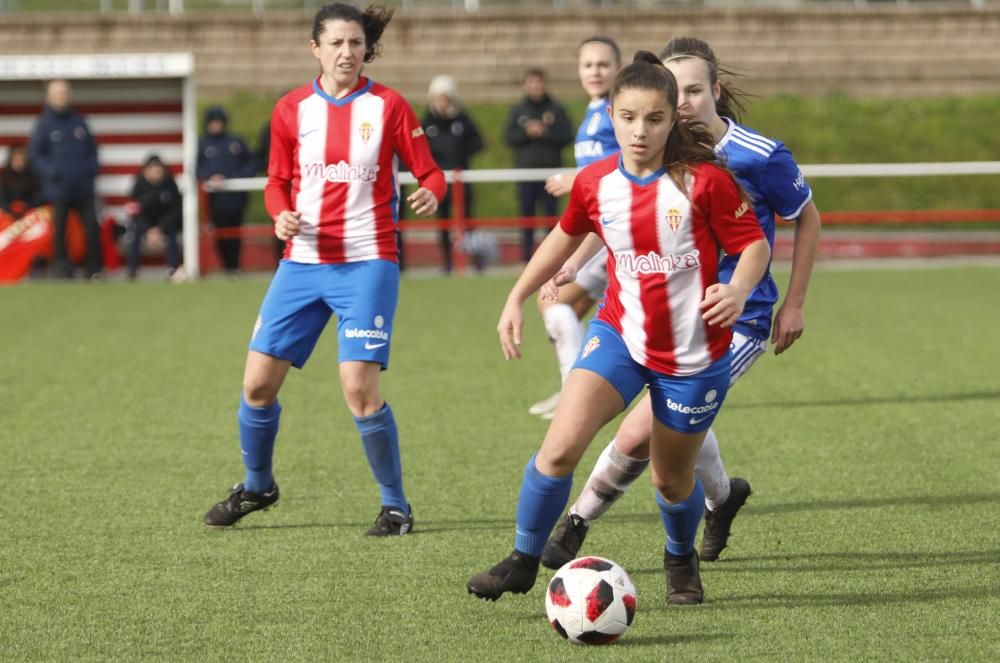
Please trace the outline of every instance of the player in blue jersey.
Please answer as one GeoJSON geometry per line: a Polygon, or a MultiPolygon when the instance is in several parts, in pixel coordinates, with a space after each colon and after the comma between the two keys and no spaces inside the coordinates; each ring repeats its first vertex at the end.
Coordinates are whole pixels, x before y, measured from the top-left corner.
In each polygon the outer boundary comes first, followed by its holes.
{"type": "MultiPolygon", "coordinates": [[[[709,44],[696,38],[678,37],[671,40],[660,55],[667,67],[675,74],[680,92],[678,110],[683,117],[705,124],[716,141],[715,148],[755,202],[754,209],[770,245],[774,246],[775,214],[795,223],[792,269],[787,292],[772,321],[772,313],[780,295],[769,270],[749,295],[740,320],[734,326],[730,383],[737,381],[767,349],[769,337],[776,355],[785,351],[803,334],[803,309],[822,223],[810,189],[790,152],[781,142],[762,136],[738,123],[742,110],[741,93],[719,81],[720,65],[709,44]]],[[[576,502],[559,522],[540,559],[548,568],[556,568],[576,557],[591,522],[605,513],[645,469],[649,462],[650,400],[649,394],[631,411],[600,458],[576,502]]],[[[732,521],[752,491],[748,482],[740,478],[730,479],[723,465],[716,435],[709,429],[695,468],[706,495],[705,525],[700,552],[701,560],[715,561],[727,544],[732,521]]],[[[582,263],[588,253],[589,242],[569,262],[566,269],[546,288],[551,298],[555,285],[572,277],[573,265],[582,263]]],[[[739,256],[725,256],[719,266],[719,280],[726,283],[739,256]]]]}
{"type": "MultiPolygon", "coordinates": [[[[613,39],[603,36],[591,36],[582,41],[578,50],[578,72],[581,84],[590,99],[584,118],[577,132],[574,148],[576,165],[578,169],[619,151],[608,111],[608,95],[615,77],[620,67],[620,49],[613,39]]],[[[575,281],[560,287],[557,301],[539,298],[538,306],[543,318],[545,328],[554,346],[560,371],[561,382],[565,381],[583,342],[583,331],[580,321],[601,297],[607,282],[605,270],[605,253],[602,249],[579,273],[575,281]]],[[[555,197],[570,193],[575,176],[555,175],[546,180],[546,191],[555,197]]],[[[552,419],[559,397],[557,393],[532,405],[529,412],[547,419],[552,419]]]]}

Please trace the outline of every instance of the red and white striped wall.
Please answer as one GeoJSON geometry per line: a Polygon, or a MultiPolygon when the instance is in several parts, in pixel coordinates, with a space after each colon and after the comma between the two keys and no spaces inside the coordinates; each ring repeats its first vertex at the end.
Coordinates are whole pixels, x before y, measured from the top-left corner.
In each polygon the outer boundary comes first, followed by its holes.
{"type": "MultiPolygon", "coordinates": [[[[0,56],[0,164],[6,164],[9,146],[26,143],[43,106],[45,81],[63,77],[72,83],[72,107],[83,115],[98,145],[99,174],[96,185],[100,217],[123,218],[125,202],[142,164],[150,155],[157,154],[174,175],[183,192],[194,191],[197,133],[192,56],[186,53],[173,54],[143,54],[31,56],[0,56]]],[[[197,196],[185,195],[185,262],[188,273],[197,276],[197,196]]]]}

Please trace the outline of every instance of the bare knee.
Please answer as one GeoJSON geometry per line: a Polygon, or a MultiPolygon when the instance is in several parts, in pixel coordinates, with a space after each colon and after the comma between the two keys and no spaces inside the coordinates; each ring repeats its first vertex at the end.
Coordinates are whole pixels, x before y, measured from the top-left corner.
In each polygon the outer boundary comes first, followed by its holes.
{"type": "Polygon", "coordinates": [[[246,403],[251,406],[260,408],[269,406],[276,400],[278,391],[278,386],[261,380],[256,380],[252,378],[248,378],[244,380],[243,389],[243,398],[246,403]]]}
{"type": "Polygon", "coordinates": [[[668,503],[675,504],[683,501],[689,497],[694,487],[694,474],[692,470],[687,472],[666,472],[654,477],[653,481],[654,487],[668,503]]]}
{"type": "Polygon", "coordinates": [[[544,445],[536,457],[536,467],[543,475],[560,477],[569,475],[574,471],[579,460],[578,456],[571,448],[559,445],[544,445]]]}
{"type": "Polygon", "coordinates": [[[384,402],[378,390],[377,383],[367,380],[360,376],[351,376],[342,379],[341,384],[345,401],[352,414],[357,417],[365,416],[376,413],[382,406],[384,402]]]}

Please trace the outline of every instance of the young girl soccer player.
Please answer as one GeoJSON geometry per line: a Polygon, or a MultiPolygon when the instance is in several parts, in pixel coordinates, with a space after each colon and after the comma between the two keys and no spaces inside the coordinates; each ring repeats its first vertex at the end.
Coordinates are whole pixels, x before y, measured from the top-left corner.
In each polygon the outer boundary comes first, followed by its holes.
{"type": "MultiPolygon", "coordinates": [[[[574,149],[577,168],[581,168],[619,151],[608,111],[608,95],[620,64],[620,51],[616,42],[609,37],[591,36],[581,42],[578,52],[578,72],[581,84],[590,99],[584,119],[577,132],[574,149]]],[[[606,255],[602,249],[581,269],[575,281],[559,287],[558,301],[538,298],[538,306],[543,318],[545,329],[553,343],[560,372],[561,384],[565,381],[581,347],[583,330],[579,322],[602,295],[607,283],[606,272],[606,255]]],[[[555,175],[546,180],[545,188],[552,196],[563,196],[570,192],[575,176],[555,175]]],[[[532,405],[528,412],[551,420],[559,400],[559,391],[532,405]]]]}
{"type": "Polygon", "coordinates": [[[265,191],[266,206],[275,222],[276,237],[287,242],[284,255],[263,302],[250,342],[238,415],[245,479],[205,515],[206,526],[231,527],[248,513],[274,505],[279,491],[272,475],[272,455],[281,410],[277,397],[290,366],[304,366],[332,312],[337,314],[339,376],[342,390],[381,493],[381,509],[368,535],[405,535],[413,525],[413,516],[403,490],[396,422],[379,389],[379,372],[387,367],[399,286],[399,272],[395,234],[398,195],[397,160],[401,157],[421,185],[407,200],[416,214],[431,216],[445,192],[445,179],[434,162],[416,115],[399,94],[361,75],[363,63],[371,62],[380,52],[379,39],[393,12],[373,7],[363,12],[343,2],[325,5],[315,15],[310,46],[321,70],[315,81],[282,97],[274,107],[268,182],[265,191]]]}
{"type": "MultiPolygon", "coordinates": [[[[674,73],[680,90],[678,111],[683,117],[706,125],[711,133],[717,151],[754,200],[754,210],[769,243],[773,246],[776,214],[796,222],[791,276],[785,299],[771,324],[773,308],[778,299],[778,289],[769,271],[751,290],[742,315],[734,326],[730,386],[767,350],[768,336],[775,345],[775,354],[781,354],[801,336],[804,327],[803,308],[822,223],[809,187],[791,155],[782,143],[762,136],[738,124],[741,107],[739,96],[719,81],[720,64],[710,46],[702,40],[681,36],[670,41],[661,55],[667,67],[674,73]]],[[[544,566],[555,568],[576,557],[591,522],[604,514],[644,470],[649,461],[649,428],[653,415],[648,395],[631,411],[602,455],[576,502],[560,521],[541,558],[544,566]]],[[[695,468],[706,492],[706,522],[700,550],[700,560],[716,560],[728,542],[732,521],[751,492],[749,482],[740,478],[729,478],[723,466],[716,435],[709,429],[695,468]]],[[[729,280],[738,256],[728,255],[720,262],[720,281],[729,280]]],[[[585,248],[570,260],[569,269],[585,258],[585,248]]]]}
{"type": "Polygon", "coordinates": [[[604,305],[590,325],[581,354],[567,380],[553,420],[539,450],[527,463],[518,501],[514,552],[506,559],[468,580],[468,592],[493,601],[506,592],[526,593],[535,582],[541,551],[569,496],[573,469],[598,430],[621,412],[646,384],[652,393],[655,417],[651,424],[653,481],[667,538],[664,561],[669,604],[699,603],[704,599],[693,542],[702,511],[703,492],[693,468],[704,435],[725,399],[731,362],[729,326],[738,319],[749,291],[765,272],[770,253],[759,223],[728,172],[718,165],[708,135],[700,125],[675,122],[679,89],[673,76],[652,53],[641,52],[616,77],[611,96],[612,121],[621,153],[584,168],[577,176],[566,212],[531,260],[508,296],[497,328],[505,358],[520,357],[523,301],[556,272],[590,232],[597,233],[607,247],[609,283],[604,305]],[[717,282],[719,251],[741,256],[728,284],[717,282]]]}

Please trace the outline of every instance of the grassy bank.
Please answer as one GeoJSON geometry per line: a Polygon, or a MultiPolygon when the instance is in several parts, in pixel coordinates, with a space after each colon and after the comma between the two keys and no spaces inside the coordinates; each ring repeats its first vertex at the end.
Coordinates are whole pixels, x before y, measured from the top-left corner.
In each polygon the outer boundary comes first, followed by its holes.
{"type": "MultiPolygon", "coordinates": [[[[923,100],[857,99],[835,96],[816,99],[787,96],[753,100],[744,123],[765,135],[785,141],[800,164],[995,160],[1000,152],[1000,134],[988,130],[988,118],[1000,116],[1000,96],[923,100]]],[[[825,211],[1000,208],[1000,191],[996,176],[965,176],[961,177],[927,177],[820,179],[810,180],[818,206],[825,211]]],[[[469,108],[487,142],[486,149],[473,160],[474,168],[506,168],[512,164],[511,152],[500,138],[508,107],[502,104],[471,104],[469,108]]],[[[234,130],[255,144],[260,126],[268,118],[274,98],[240,93],[228,98],[202,99],[202,106],[219,102],[232,112],[234,130]]],[[[479,185],[477,216],[505,216],[517,213],[513,184],[479,185]]],[[[582,117],[584,102],[579,99],[565,100],[575,123],[582,117]]],[[[258,200],[252,213],[255,221],[267,218],[258,200]]],[[[567,149],[565,163],[572,164],[572,151],[567,149]]]]}

